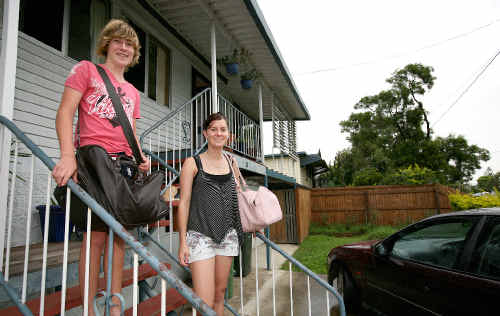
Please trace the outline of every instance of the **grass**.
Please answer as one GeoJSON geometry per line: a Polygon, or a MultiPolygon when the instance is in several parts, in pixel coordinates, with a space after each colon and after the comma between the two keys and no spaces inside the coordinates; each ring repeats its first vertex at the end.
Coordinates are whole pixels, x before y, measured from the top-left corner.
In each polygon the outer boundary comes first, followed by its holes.
{"type": "MultiPolygon", "coordinates": [[[[293,255],[293,257],[317,274],[327,274],[326,260],[328,253],[332,248],[343,245],[367,240],[382,239],[398,231],[398,228],[387,226],[381,226],[361,225],[345,227],[347,225],[335,224],[326,226],[312,225],[310,234],[304,241],[293,255]],[[357,235],[344,237],[336,237],[340,234],[346,233],[354,233],[357,235]]],[[[288,270],[288,261],[281,266],[281,269],[288,270]]],[[[293,265],[292,271],[301,271],[293,265]]]]}

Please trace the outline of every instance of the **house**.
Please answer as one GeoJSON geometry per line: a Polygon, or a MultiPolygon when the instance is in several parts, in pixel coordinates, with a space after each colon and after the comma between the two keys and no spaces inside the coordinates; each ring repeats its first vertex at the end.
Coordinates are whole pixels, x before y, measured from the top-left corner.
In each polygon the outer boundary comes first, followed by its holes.
{"type": "MultiPolygon", "coordinates": [[[[163,158],[179,171],[183,159],[199,150],[203,146],[200,124],[208,112],[223,111],[229,119],[232,138],[227,148],[236,158],[244,174],[262,183],[269,179],[278,188],[302,181],[300,175],[274,165],[271,171],[263,153],[263,138],[272,138],[275,148],[292,159],[297,171],[301,161],[296,150],[296,121],[311,119],[307,108],[302,100],[267,24],[255,0],[78,0],[55,0],[50,2],[50,11],[45,2],[25,0],[0,0],[2,34],[0,66],[0,114],[11,120],[52,159],[59,159],[59,148],[55,128],[55,117],[63,89],[63,84],[72,66],[84,59],[100,62],[95,53],[95,46],[99,31],[111,17],[125,19],[136,29],[142,45],[140,63],[127,72],[126,79],[141,91],[141,118],[137,124],[138,134],[142,136],[143,147],[163,158]],[[256,69],[263,75],[249,90],[241,88],[239,77],[228,74],[223,65],[217,65],[216,60],[240,48],[248,50],[251,54],[245,70],[256,69]],[[263,135],[263,122],[272,124],[273,134],[263,135]]],[[[0,185],[0,244],[5,248],[41,243],[43,239],[34,205],[44,204],[54,185],[46,186],[50,178],[48,169],[21,144],[15,162],[9,156],[10,133],[4,127],[0,130],[2,139],[0,185]],[[12,192],[8,174],[14,165],[20,179],[12,192]]],[[[0,252],[0,267],[4,255],[0,252]]]]}
{"type": "Polygon", "coordinates": [[[328,166],[321,156],[321,150],[316,154],[308,154],[303,151],[296,153],[295,158],[293,155],[277,154],[269,154],[265,155],[266,165],[269,169],[278,170],[282,173],[297,180],[297,184],[310,188],[319,187],[318,178],[321,174],[328,172],[328,166]]]}

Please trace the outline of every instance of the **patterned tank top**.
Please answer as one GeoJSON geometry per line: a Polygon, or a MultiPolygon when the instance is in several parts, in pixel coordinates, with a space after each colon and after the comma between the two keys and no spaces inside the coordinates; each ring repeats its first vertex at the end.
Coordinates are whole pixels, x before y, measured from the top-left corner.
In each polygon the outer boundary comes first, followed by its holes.
{"type": "Polygon", "coordinates": [[[241,245],[243,234],[239,212],[235,181],[231,170],[228,174],[222,175],[215,175],[204,172],[199,155],[195,155],[194,158],[198,171],[193,180],[190,206],[187,229],[199,232],[213,239],[216,243],[220,243],[224,238],[231,228],[235,229],[238,235],[239,244],[241,245]]]}

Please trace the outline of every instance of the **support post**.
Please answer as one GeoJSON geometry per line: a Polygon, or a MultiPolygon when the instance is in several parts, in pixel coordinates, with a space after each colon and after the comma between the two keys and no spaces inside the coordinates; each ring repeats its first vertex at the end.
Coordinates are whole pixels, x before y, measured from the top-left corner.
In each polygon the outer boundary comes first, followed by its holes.
{"type": "Polygon", "coordinates": [[[262,84],[259,84],[259,93],[258,97],[259,101],[259,116],[260,136],[260,149],[261,155],[260,159],[263,164],[264,162],[264,139],[263,120],[263,99],[262,88],[262,84]]]}
{"type": "MultiPolygon", "coordinates": [[[[17,57],[18,37],[19,9],[19,0],[4,0],[1,50],[0,59],[0,114],[11,120],[13,115],[15,88],[15,84],[17,57]]],[[[3,271],[5,232],[5,227],[7,215],[7,203],[8,175],[10,152],[11,133],[5,126],[0,129],[0,233],[0,271],[3,271]]]]}
{"type": "Polygon", "coordinates": [[[217,57],[216,50],[216,34],[215,23],[213,20],[211,23],[211,68],[212,90],[212,112],[210,113],[215,113],[219,111],[218,101],[217,80],[217,65],[216,61],[217,57]]]}
{"type": "Polygon", "coordinates": [[[435,183],[434,188],[434,194],[436,209],[436,214],[440,214],[441,213],[440,204],[439,194],[437,185],[435,183]]]}

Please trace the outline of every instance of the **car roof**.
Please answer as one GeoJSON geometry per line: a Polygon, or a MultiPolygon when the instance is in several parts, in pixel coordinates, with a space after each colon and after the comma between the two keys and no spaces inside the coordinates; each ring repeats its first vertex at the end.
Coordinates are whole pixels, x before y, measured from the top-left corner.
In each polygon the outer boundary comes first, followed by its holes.
{"type": "Polygon", "coordinates": [[[500,216],[500,207],[494,207],[492,208],[481,208],[462,211],[453,212],[435,215],[428,218],[436,218],[454,216],[475,216],[479,215],[482,216],[487,215],[496,216],[500,216]]]}

